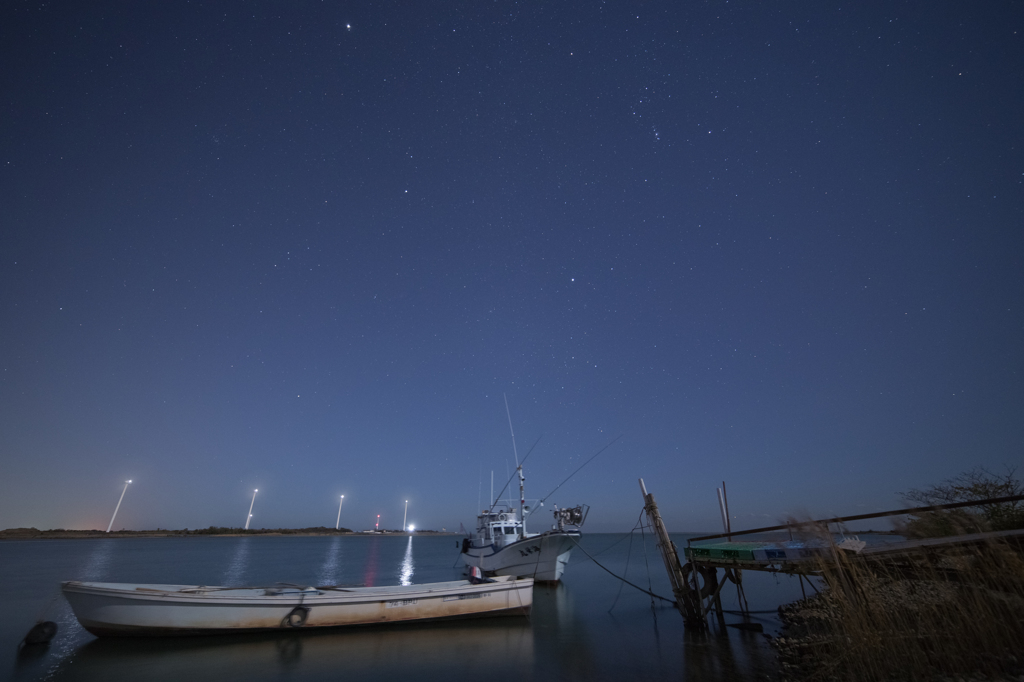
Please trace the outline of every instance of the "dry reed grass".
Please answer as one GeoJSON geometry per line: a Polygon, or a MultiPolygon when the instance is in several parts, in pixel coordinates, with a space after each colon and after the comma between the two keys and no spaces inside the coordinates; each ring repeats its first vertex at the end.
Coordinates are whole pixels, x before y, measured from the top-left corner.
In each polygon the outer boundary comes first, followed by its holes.
{"type": "Polygon", "coordinates": [[[817,596],[782,610],[787,632],[777,641],[785,678],[806,680],[906,680],[1015,679],[1024,672],[1024,564],[1020,547],[1001,540],[972,547],[969,553],[941,554],[922,551],[900,562],[873,563],[835,548],[831,535],[818,537],[832,546],[834,560],[820,563],[821,574],[829,588],[817,596]]]}

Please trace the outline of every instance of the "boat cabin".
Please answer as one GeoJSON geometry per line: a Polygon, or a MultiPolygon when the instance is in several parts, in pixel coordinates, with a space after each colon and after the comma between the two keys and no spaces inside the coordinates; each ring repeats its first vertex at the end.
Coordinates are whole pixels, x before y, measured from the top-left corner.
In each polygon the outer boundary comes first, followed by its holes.
{"type": "Polygon", "coordinates": [[[517,510],[484,510],[478,518],[477,539],[484,544],[492,544],[498,547],[517,541],[524,536],[523,522],[518,518],[517,510]]]}

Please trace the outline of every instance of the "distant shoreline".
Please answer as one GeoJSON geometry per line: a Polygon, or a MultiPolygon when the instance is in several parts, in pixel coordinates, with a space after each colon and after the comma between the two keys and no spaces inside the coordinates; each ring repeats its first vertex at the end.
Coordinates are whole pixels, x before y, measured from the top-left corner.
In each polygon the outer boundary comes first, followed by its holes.
{"type": "MultiPolygon", "coordinates": [[[[137,538],[184,537],[210,537],[285,536],[303,537],[324,536],[347,536],[364,537],[388,535],[409,536],[460,536],[466,534],[452,531],[417,530],[409,532],[397,530],[375,531],[355,531],[348,529],[313,528],[293,529],[237,529],[213,527],[205,529],[187,529],[177,530],[165,529],[132,531],[124,530],[107,532],[98,530],[72,530],[62,529],[40,530],[33,528],[16,528],[0,530],[0,540],[53,539],[137,538]]],[[[895,531],[868,531],[858,531],[857,535],[897,535],[895,531]]],[[[679,532],[688,535],[704,535],[708,532],[679,532]]],[[[609,532],[613,534],[623,534],[623,532],[609,532]]]]}
{"type": "Polygon", "coordinates": [[[108,532],[96,530],[70,530],[64,529],[40,530],[33,528],[15,528],[0,531],[0,540],[130,538],[195,537],[292,536],[299,537],[324,536],[352,536],[359,537],[388,535],[411,536],[452,536],[460,533],[444,531],[420,530],[406,532],[398,530],[378,531],[354,531],[347,529],[312,528],[296,529],[249,529],[251,530],[212,527],[207,529],[190,529],[174,530],[166,529],[131,531],[125,530],[108,532]]]}

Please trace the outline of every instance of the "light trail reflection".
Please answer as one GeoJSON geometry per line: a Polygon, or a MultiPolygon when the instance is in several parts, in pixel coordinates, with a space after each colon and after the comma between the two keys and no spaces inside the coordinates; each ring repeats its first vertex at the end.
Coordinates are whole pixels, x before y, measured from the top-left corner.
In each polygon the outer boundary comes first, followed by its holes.
{"type": "Polygon", "coordinates": [[[246,537],[240,539],[231,563],[225,573],[223,585],[228,586],[240,586],[244,584],[243,580],[248,569],[249,547],[250,538],[246,537]]]}
{"type": "Polygon", "coordinates": [[[412,547],[413,538],[410,534],[405,554],[401,567],[399,579],[402,586],[412,585],[411,579],[413,575],[414,571],[412,547]]]}

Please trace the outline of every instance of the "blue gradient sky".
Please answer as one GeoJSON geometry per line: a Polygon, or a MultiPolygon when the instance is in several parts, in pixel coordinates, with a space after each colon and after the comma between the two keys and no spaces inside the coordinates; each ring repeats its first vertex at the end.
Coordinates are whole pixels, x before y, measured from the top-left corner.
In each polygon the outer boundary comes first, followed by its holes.
{"type": "Polygon", "coordinates": [[[406,498],[410,523],[431,528],[470,526],[482,492],[514,466],[502,393],[507,394],[521,455],[540,437],[527,465],[527,497],[540,497],[616,436],[623,436],[548,502],[591,504],[590,530],[629,530],[641,509],[637,477],[645,477],[673,531],[719,529],[715,487],[726,479],[737,528],[774,523],[787,513],[851,514],[902,506],[898,491],[931,484],[975,465],[1018,465],[1024,442],[1024,7],[1018,3],[798,2],[783,7],[736,1],[700,3],[132,3],[5,3],[0,14],[0,464],[0,527],[105,528],[125,479],[133,479],[115,525],[127,528],[241,526],[256,487],[253,527],[332,526],[343,493],[342,525],[399,527],[406,498]]]}

